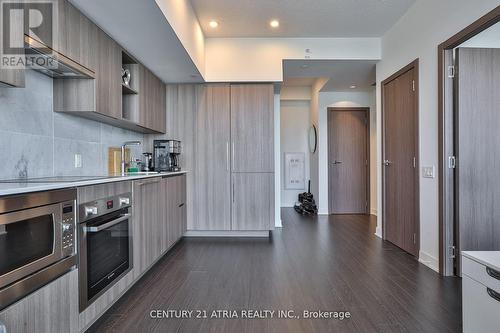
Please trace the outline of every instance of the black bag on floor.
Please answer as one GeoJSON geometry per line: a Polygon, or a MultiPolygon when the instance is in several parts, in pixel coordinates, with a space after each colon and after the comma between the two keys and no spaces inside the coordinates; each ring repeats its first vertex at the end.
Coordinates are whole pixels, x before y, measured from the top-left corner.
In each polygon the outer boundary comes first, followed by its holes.
{"type": "Polygon", "coordinates": [[[298,201],[295,205],[294,208],[299,214],[306,215],[316,215],[318,211],[313,195],[310,191],[310,186],[311,184],[309,179],[308,186],[308,192],[304,192],[299,194],[298,197],[298,201]]]}

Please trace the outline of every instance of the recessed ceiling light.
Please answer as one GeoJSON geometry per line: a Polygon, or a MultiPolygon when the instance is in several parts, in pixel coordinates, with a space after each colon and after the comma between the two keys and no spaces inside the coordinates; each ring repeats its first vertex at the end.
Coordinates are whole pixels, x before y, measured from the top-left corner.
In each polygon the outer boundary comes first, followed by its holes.
{"type": "Polygon", "coordinates": [[[356,85],[352,85],[351,84],[350,89],[354,89],[358,87],[356,85]]]}
{"type": "Polygon", "coordinates": [[[275,20],[271,20],[270,22],[270,26],[273,28],[275,28],[279,27],[280,24],[279,21],[274,19],[275,20]]]}
{"type": "Polygon", "coordinates": [[[212,28],[217,28],[219,24],[218,23],[217,21],[213,20],[212,19],[209,23],[209,26],[212,28]]]}

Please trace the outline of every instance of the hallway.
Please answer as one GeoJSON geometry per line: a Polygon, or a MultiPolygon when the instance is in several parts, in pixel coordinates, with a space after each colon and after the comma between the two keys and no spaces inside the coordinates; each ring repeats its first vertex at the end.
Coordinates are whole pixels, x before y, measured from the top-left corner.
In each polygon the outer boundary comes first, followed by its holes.
{"type": "Polygon", "coordinates": [[[274,230],[269,240],[242,240],[184,239],[116,303],[88,332],[329,332],[457,332],[461,330],[460,280],[453,278],[443,278],[388,242],[384,242],[375,236],[375,219],[360,215],[307,218],[297,215],[293,209],[282,209],[283,229],[274,230]],[[150,319],[150,310],[206,310],[224,310],[295,310],[301,317],[304,310],[349,311],[352,318],[343,320],[325,319],[164,319],[150,319]]]}

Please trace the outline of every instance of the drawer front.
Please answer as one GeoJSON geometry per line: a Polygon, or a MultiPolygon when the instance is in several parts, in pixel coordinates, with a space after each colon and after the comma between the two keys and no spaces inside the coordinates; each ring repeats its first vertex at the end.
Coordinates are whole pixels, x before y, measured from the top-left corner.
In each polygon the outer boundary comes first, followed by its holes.
{"type": "Polygon", "coordinates": [[[492,297],[488,294],[487,287],[475,281],[464,274],[462,281],[463,303],[463,333],[475,333],[480,332],[484,333],[500,331],[500,302],[492,297]]]}
{"type": "Polygon", "coordinates": [[[477,262],[468,258],[463,256],[462,259],[462,271],[463,275],[466,275],[486,286],[500,293],[500,272],[496,272],[477,262]]]}

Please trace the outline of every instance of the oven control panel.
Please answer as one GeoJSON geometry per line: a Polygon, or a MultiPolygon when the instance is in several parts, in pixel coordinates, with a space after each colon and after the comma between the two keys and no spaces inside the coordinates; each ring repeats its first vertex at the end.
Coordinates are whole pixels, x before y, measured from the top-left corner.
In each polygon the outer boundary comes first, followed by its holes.
{"type": "Polygon", "coordinates": [[[79,223],[81,223],[90,220],[121,209],[128,207],[132,205],[132,193],[123,193],[119,195],[103,198],[93,201],[84,203],[79,205],[79,223]]]}
{"type": "Polygon", "coordinates": [[[62,231],[62,244],[61,244],[63,256],[69,256],[75,254],[75,231],[76,221],[75,202],[71,201],[62,204],[62,219],[61,223],[62,231]]]}

